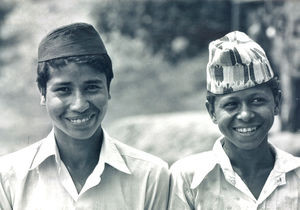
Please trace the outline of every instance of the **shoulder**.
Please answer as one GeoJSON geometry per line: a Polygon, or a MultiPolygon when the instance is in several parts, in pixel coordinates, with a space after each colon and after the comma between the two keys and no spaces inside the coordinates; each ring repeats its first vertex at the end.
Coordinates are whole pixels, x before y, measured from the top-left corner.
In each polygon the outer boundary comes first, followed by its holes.
{"type": "MultiPolygon", "coordinates": [[[[207,151],[209,152],[204,152],[192,155],[179,160],[172,165],[170,170],[171,174],[171,184],[172,188],[179,190],[179,191],[184,189],[185,193],[192,192],[189,190],[193,189],[200,184],[205,176],[214,168],[216,164],[214,156],[212,151],[207,151]]],[[[191,194],[190,197],[192,197],[191,194]]]]}
{"type": "Polygon", "coordinates": [[[142,164],[144,166],[155,168],[168,168],[168,164],[165,161],[158,157],[148,153],[132,147],[125,144],[115,139],[113,139],[114,144],[115,144],[119,151],[122,157],[124,158],[128,165],[138,163],[138,164],[142,164]]]}
{"type": "Polygon", "coordinates": [[[39,147],[40,147],[41,141],[38,141],[38,142],[12,153],[7,154],[0,157],[0,172],[1,176],[5,176],[6,175],[10,176],[14,175],[11,173],[19,173],[26,172],[29,168],[34,158],[39,147]]]}
{"type": "Polygon", "coordinates": [[[295,172],[298,178],[300,179],[300,167],[296,169],[295,168],[295,172]]]}
{"type": "Polygon", "coordinates": [[[300,157],[295,156],[285,151],[278,148],[271,144],[275,152],[276,156],[275,166],[277,170],[285,172],[295,171],[298,176],[300,175],[300,171],[299,173],[300,167],[300,157]]]}
{"type": "Polygon", "coordinates": [[[300,157],[292,156],[291,158],[291,162],[292,160],[295,164],[295,168],[294,171],[298,178],[300,179],[300,157]]]}
{"type": "Polygon", "coordinates": [[[197,170],[202,169],[209,168],[214,165],[215,165],[215,161],[214,156],[212,151],[206,151],[208,152],[204,152],[196,154],[191,155],[181,159],[177,161],[172,165],[170,169],[172,174],[194,174],[197,170]]]}

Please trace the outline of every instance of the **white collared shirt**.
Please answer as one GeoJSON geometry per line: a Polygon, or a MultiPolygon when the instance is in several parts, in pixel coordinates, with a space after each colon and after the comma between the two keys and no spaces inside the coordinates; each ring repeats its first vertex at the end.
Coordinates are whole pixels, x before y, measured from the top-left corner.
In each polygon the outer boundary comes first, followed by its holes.
{"type": "Polygon", "coordinates": [[[205,209],[218,210],[268,210],[266,209],[275,210],[300,210],[300,158],[291,155],[271,145],[276,155],[275,164],[262,190],[258,199],[255,198],[246,185],[232,167],[229,159],[222,147],[221,141],[222,137],[215,142],[212,151],[202,153],[193,155],[178,161],[171,166],[171,185],[169,203],[169,210],[201,210],[205,209]]]}
{"type": "Polygon", "coordinates": [[[28,147],[16,152],[0,158],[0,209],[3,210],[63,210],[84,209],[95,210],[99,209],[104,210],[142,210],[146,209],[161,210],[166,209],[168,197],[169,176],[168,167],[166,163],[160,159],[151,155],[135,149],[121,143],[113,139],[104,131],[104,136],[98,163],[93,171],[87,179],[80,193],[77,192],[75,185],[67,169],[60,158],[53,131],[46,138],[28,147]]]}

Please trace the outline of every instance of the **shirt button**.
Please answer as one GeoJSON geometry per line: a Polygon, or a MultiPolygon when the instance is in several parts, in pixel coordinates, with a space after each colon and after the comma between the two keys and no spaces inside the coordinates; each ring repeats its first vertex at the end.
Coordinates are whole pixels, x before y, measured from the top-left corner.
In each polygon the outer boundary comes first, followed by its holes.
{"type": "Polygon", "coordinates": [[[233,185],[237,184],[236,183],[235,179],[231,178],[230,181],[231,184],[233,185]]]}

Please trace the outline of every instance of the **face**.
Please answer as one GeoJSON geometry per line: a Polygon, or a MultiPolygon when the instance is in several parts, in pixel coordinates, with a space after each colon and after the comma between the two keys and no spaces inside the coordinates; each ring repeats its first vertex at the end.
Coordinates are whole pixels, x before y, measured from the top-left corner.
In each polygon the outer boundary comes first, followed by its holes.
{"type": "Polygon", "coordinates": [[[110,97],[108,91],[105,73],[100,73],[87,65],[79,65],[71,63],[59,69],[50,69],[50,78],[47,83],[46,96],[42,98],[42,104],[47,106],[46,107],[53,124],[56,137],[62,136],[76,139],[89,139],[99,131],[107,109],[107,104],[110,97]]]}
{"type": "Polygon", "coordinates": [[[228,141],[240,149],[249,150],[257,148],[263,141],[267,141],[267,135],[274,121],[274,117],[278,112],[278,99],[273,97],[271,89],[267,86],[263,86],[255,87],[223,95],[217,96],[214,104],[214,108],[207,106],[209,112],[213,120],[217,125],[225,137],[225,141],[228,141]]]}

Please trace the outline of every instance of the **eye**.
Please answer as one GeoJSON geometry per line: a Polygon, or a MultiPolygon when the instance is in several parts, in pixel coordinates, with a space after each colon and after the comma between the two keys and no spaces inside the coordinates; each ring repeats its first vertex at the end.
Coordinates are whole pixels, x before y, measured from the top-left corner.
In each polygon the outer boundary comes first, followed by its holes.
{"type": "Polygon", "coordinates": [[[223,106],[223,108],[227,110],[232,110],[234,109],[239,105],[235,102],[227,102],[229,103],[225,103],[223,106]]]}
{"type": "Polygon", "coordinates": [[[72,90],[68,87],[60,87],[56,89],[55,88],[55,92],[59,94],[69,94],[71,91],[72,90]]]}
{"type": "Polygon", "coordinates": [[[259,105],[264,103],[266,100],[266,99],[261,97],[257,97],[253,99],[252,99],[251,103],[255,105],[259,105]]]}
{"type": "Polygon", "coordinates": [[[88,85],[86,88],[87,91],[92,92],[96,92],[101,89],[101,87],[97,85],[88,85]]]}

